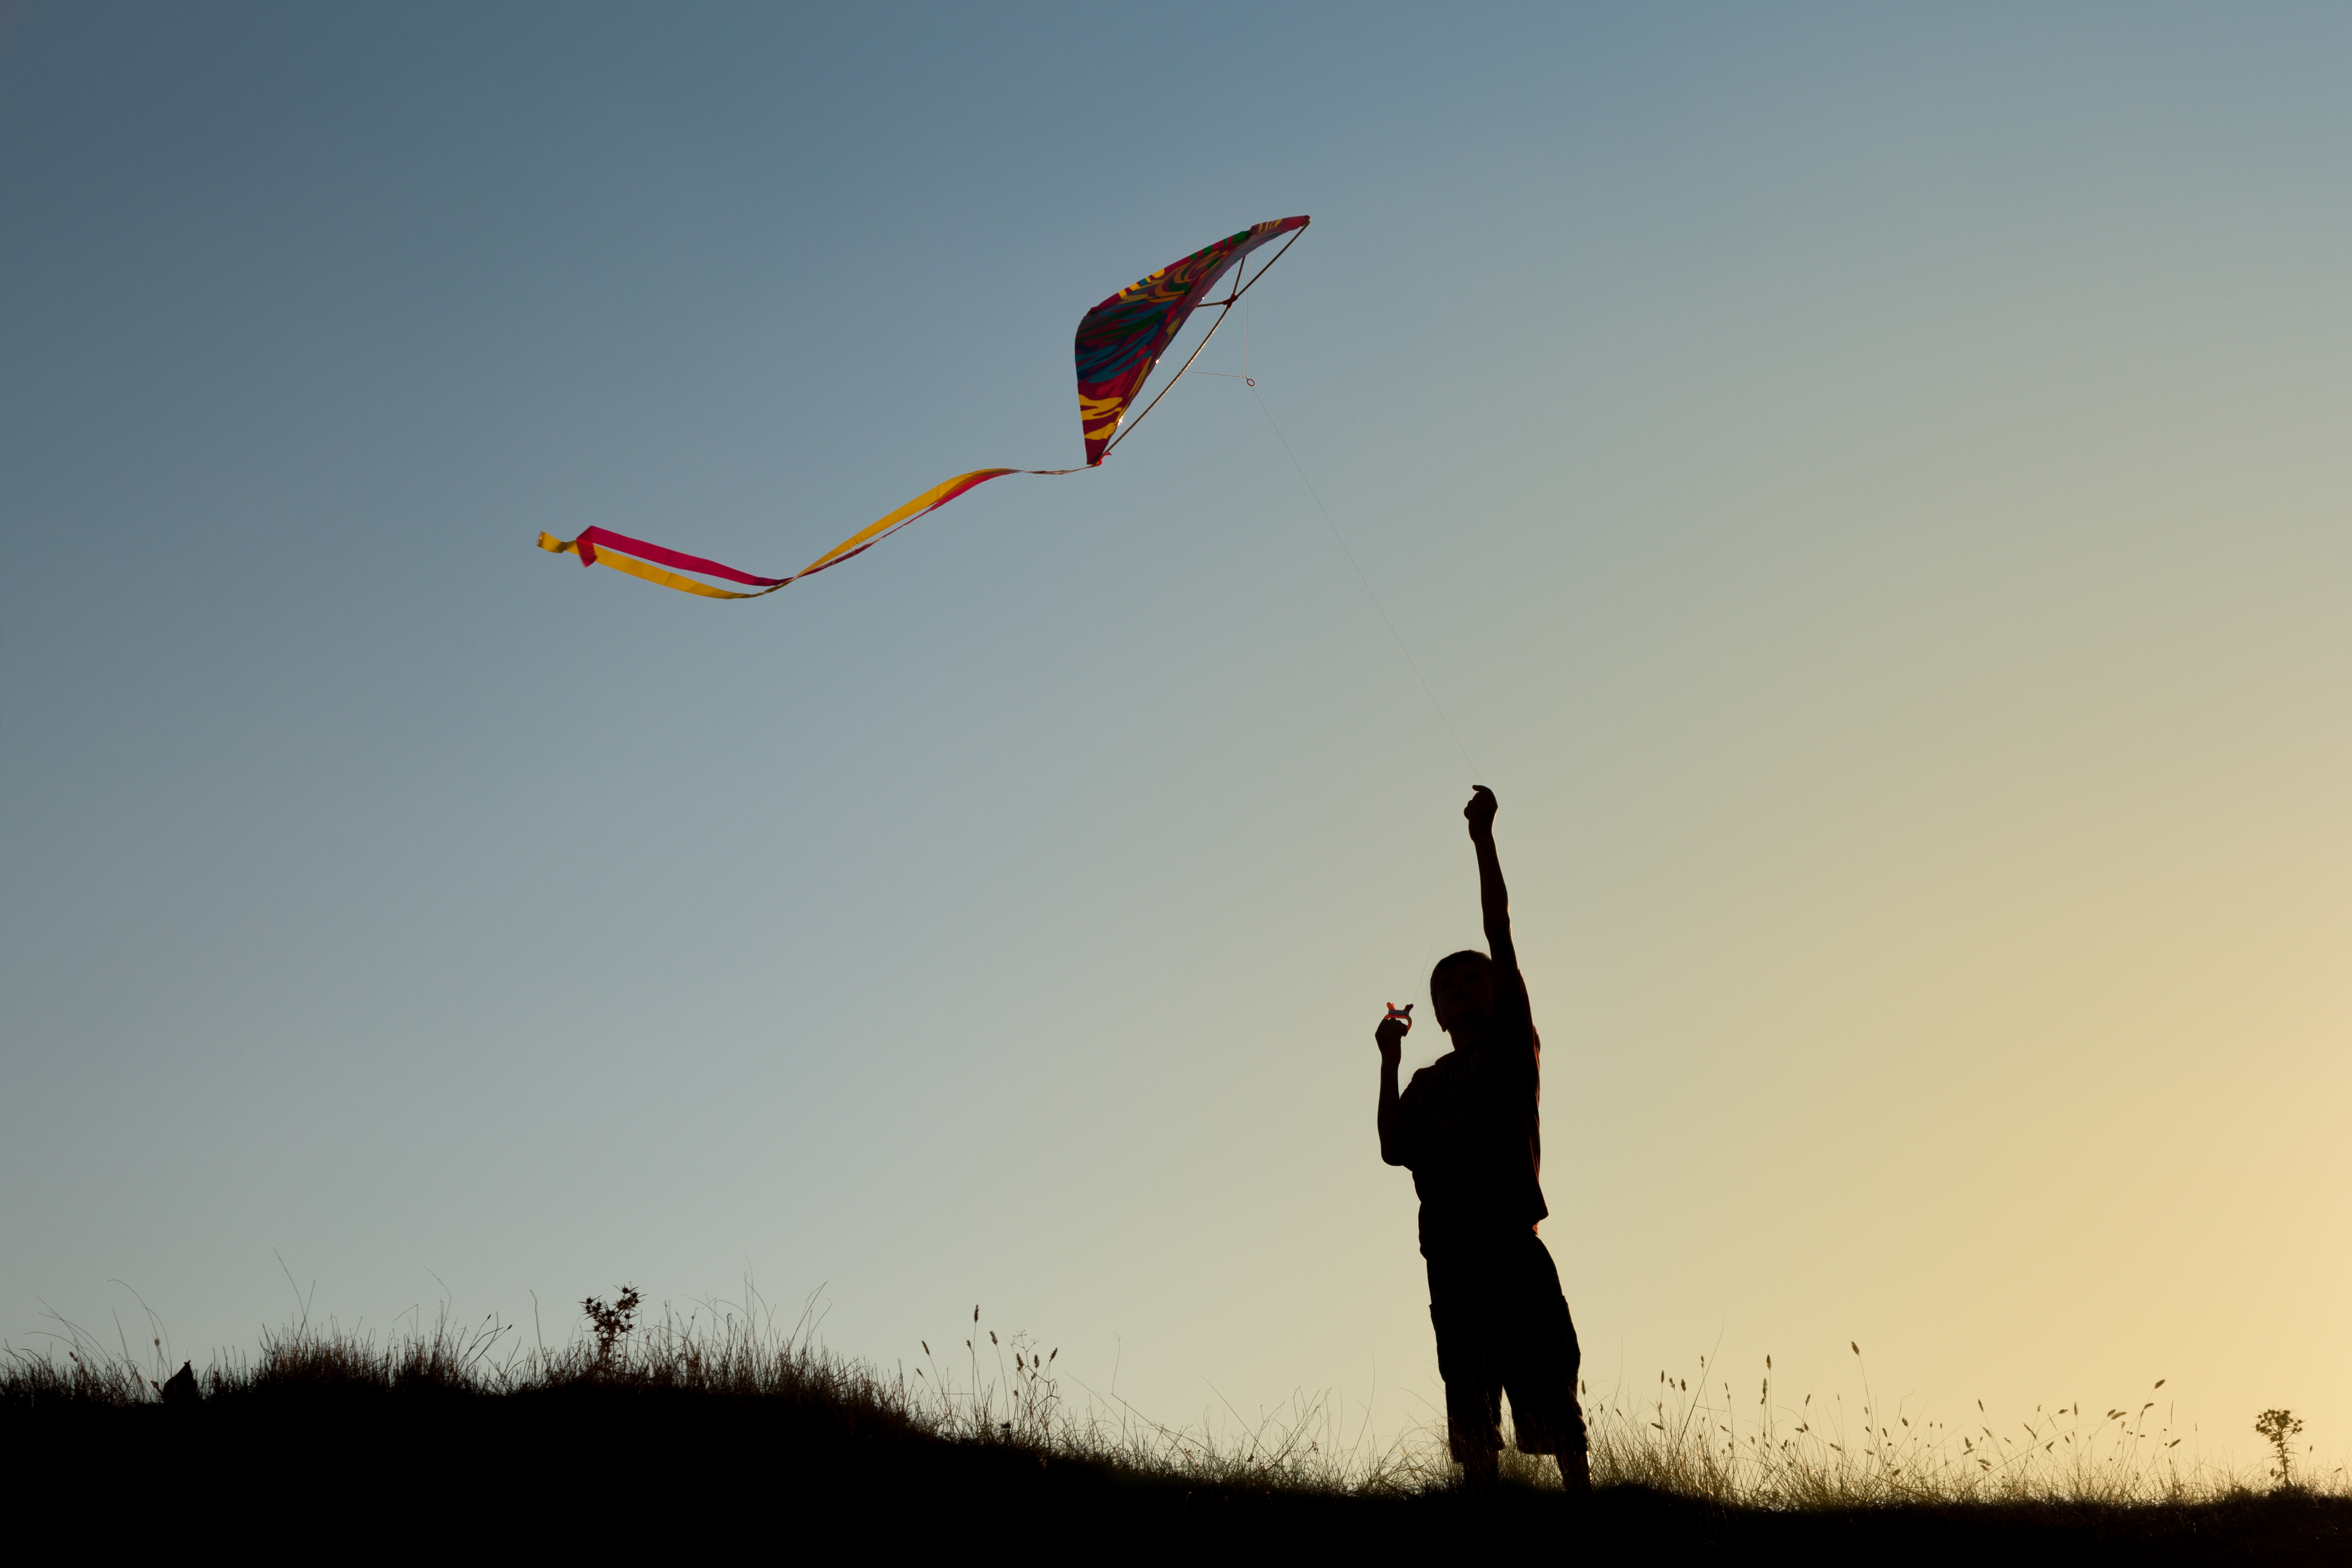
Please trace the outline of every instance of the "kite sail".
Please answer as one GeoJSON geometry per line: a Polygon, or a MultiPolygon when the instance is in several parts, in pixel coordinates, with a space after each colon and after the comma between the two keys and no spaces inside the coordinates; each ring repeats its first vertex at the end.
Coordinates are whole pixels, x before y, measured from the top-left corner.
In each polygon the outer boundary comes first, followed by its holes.
{"type": "Polygon", "coordinates": [[[1253,250],[1279,235],[1303,229],[1310,220],[1303,215],[1262,223],[1206,247],[1141,279],[1101,302],[1082,319],[1076,340],[1077,389],[1087,466],[1098,465],[1117,441],[1119,424],[1164,351],[1215,283],[1253,250]]]}
{"type": "MultiPolygon", "coordinates": [[[[1086,468],[1097,467],[1157,403],[1164,390],[1129,421],[1127,414],[1164,353],[1199,306],[1220,307],[1219,316],[1177,375],[1181,376],[1244,293],[1259,279],[1310,222],[1301,215],[1261,223],[1196,251],[1109,297],[1086,314],[1076,330],[1075,354],[1086,468]],[[1228,298],[1209,301],[1207,293],[1260,246],[1283,235],[1292,235],[1244,282],[1238,276],[1228,298]]],[[[764,577],[594,527],[566,541],[541,532],[538,547],[551,552],[577,554],[583,566],[601,564],[651,582],[710,599],[755,599],[859,555],[909,523],[992,478],[1013,474],[1056,476],[1082,471],[985,468],[959,475],[928,490],[824,552],[800,571],[782,578],[764,577]],[[683,573],[694,573],[743,585],[746,592],[719,588],[683,573]]]]}

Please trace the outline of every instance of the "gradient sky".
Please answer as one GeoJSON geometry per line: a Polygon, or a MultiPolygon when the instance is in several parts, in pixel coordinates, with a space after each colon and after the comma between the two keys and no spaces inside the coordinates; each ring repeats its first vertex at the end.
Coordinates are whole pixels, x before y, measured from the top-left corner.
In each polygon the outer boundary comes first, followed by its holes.
{"type": "Polygon", "coordinates": [[[1253,297],[1248,350],[1260,392],[1504,808],[1499,833],[1546,1055],[1547,1222],[1598,1389],[1642,1387],[1713,1348],[1744,1385],[1771,1352],[1786,1391],[1858,1392],[1848,1341],[1913,1411],[2137,1403],[2159,1377],[2206,1453],[2252,1459],[2259,1408],[2293,1406],[2324,1452],[2349,1448],[2352,631],[2352,13],[2294,7],[924,8],[26,5],[0,10],[0,1337],[34,1348],[48,1311],[107,1332],[135,1288],[187,1356],[251,1343],[316,1281],[315,1313],[381,1327],[419,1302],[569,1333],[577,1299],[634,1281],[657,1301],[824,1293],[829,1343],[888,1364],[969,1319],[1034,1331],[1085,1385],[1175,1422],[1323,1390],[1393,1432],[1438,1407],[1409,1179],[1376,1158],[1372,1025],[1478,925],[1459,806],[1474,779],[1243,385],[1189,380],[1101,472],[992,484],[845,569],[753,604],[710,604],[540,554],[532,537],[600,525],[776,572],[960,469],[1077,460],[1069,333],[1096,299],[1250,221],[1308,212],[1315,226],[1253,297]]]}

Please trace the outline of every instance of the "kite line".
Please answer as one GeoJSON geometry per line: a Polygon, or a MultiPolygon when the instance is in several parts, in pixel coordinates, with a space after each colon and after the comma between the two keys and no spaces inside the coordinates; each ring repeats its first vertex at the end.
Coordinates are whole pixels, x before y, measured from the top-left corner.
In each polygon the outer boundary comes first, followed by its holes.
{"type": "MultiPolygon", "coordinates": [[[[1220,307],[1217,319],[1184,366],[1187,370],[1231,309],[1301,235],[1311,219],[1301,215],[1259,223],[1169,265],[1105,299],[1081,318],[1074,343],[1086,469],[1097,466],[1183,375],[1181,369],[1129,423],[1125,417],[1160,359],[1196,308],[1220,307]],[[1285,234],[1291,236],[1248,277],[1246,258],[1257,248],[1285,234]],[[1234,290],[1222,301],[1204,298],[1228,272],[1234,272],[1234,290]]],[[[727,600],[756,599],[852,559],[927,514],[993,478],[1016,474],[1051,476],[1081,472],[1079,468],[1029,470],[998,467],[962,473],[928,490],[829,549],[798,572],[781,578],[764,577],[593,526],[568,541],[541,531],[538,548],[558,554],[576,554],[584,567],[602,564],[651,583],[706,598],[727,600]],[[749,592],[718,588],[686,572],[741,584],[749,592]]]]}
{"type": "Polygon", "coordinates": [[[1431,685],[1326,507],[1255,384],[1244,376],[1249,390],[1309,494],[1370,600],[1421,685],[1433,708],[1475,779],[1481,775],[1431,685]]]}

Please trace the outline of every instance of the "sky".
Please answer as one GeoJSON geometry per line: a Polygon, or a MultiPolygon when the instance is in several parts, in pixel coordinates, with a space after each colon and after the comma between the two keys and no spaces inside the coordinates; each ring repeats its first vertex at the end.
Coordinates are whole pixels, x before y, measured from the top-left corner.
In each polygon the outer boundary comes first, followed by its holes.
{"type": "Polygon", "coordinates": [[[582,1297],[635,1282],[656,1304],[816,1301],[826,1343],[889,1366],[983,1320],[1059,1348],[1073,1397],[1116,1396],[1160,1421],[1250,1421],[1303,1394],[1397,1434],[1442,1409],[1408,1176],[1377,1159],[1373,1025],[1480,928],[1461,802],[1488,783],[1544,1053],[1546,1222],[1598,1395],[1717,1364],[1827,1398],[1873,1386],[1933,1416],[2162,1398],[2200,1454],[2252,1466],[2258,1410],[2291,1406],[2322,1453],[2352,1450],[2347,1035],[2352,1035],[2352,16],[2330,6],[1202,6],[1181,18],[1097,6],[29,5],[0,19],[0,1339],[157,1319],[198,1364],[296,1312],[380,1332],[447,1312],[568,1336],[582,1297]],[[845,567],[751,604],[693,600],[531,549],[594,525],[780,573],[954,472],[1078,462],[1068,335],[1092,303],[1217,236],[1294,213],[1315,222],[1139,434],[1097,472],[992,483],[845,567]]]}

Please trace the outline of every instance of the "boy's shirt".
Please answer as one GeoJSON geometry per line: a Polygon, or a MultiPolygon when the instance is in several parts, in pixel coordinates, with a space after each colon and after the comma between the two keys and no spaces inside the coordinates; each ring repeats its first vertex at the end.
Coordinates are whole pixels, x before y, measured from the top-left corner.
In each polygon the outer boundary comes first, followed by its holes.
{"type": "Polygon", "coordinates": [[[1523,980],[1514,967],[1496,976],[1496,1012],[1485,1048],[1453,1051],[1414,1073],[1398,1103],[1406,1165],[1412,1170],[1419,1199],[1422,1251],[1533,1228],[1549,1213],[1539,1186],[1539,1040],[1533,1027],[1523,980]]]}

